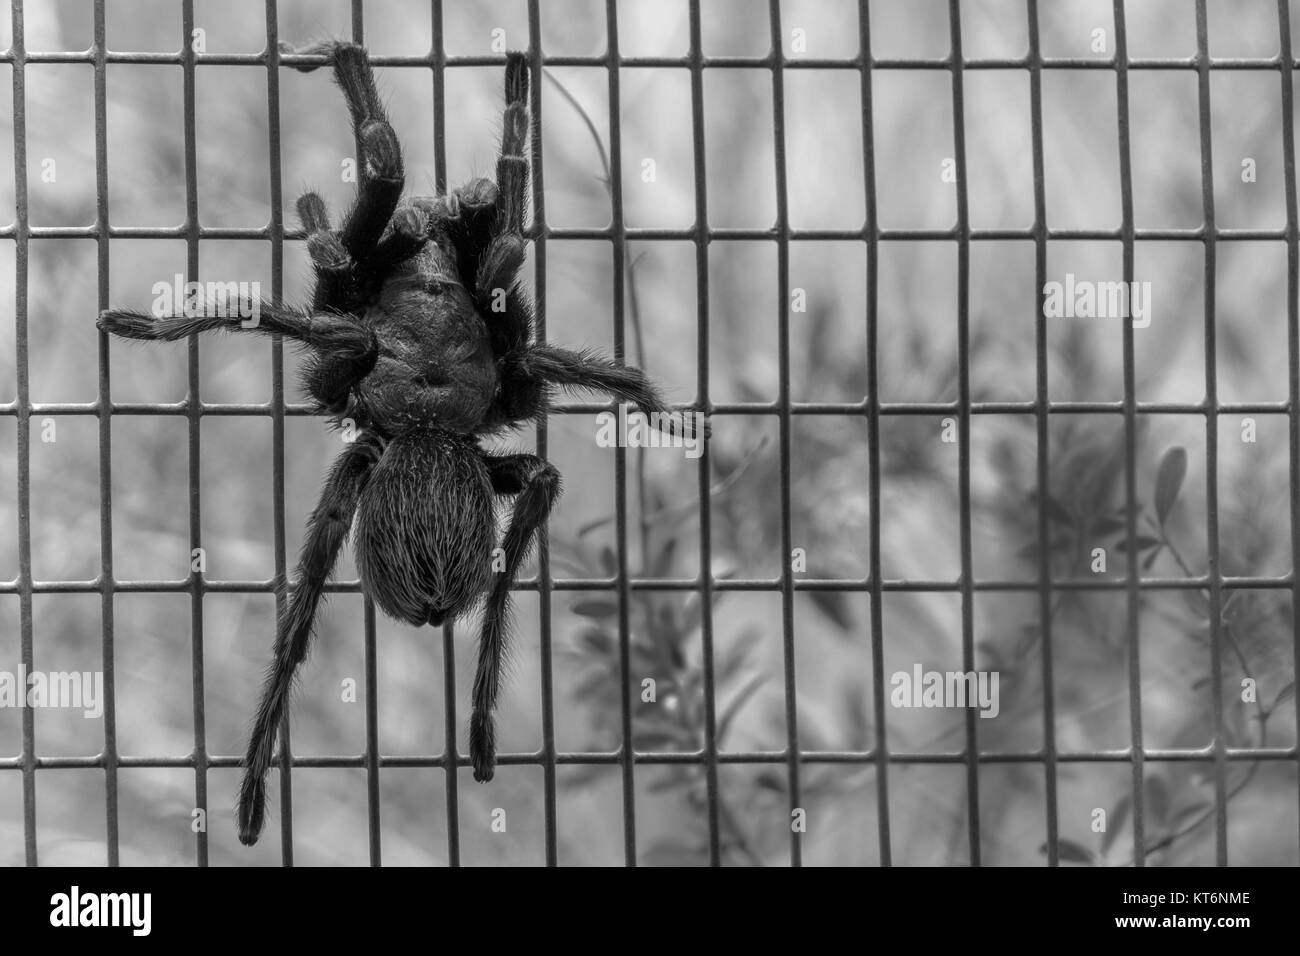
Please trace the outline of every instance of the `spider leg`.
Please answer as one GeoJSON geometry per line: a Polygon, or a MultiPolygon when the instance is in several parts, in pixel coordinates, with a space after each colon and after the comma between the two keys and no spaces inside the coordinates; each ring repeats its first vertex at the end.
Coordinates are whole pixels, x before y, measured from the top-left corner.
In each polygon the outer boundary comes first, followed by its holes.
{"type": "MultiPolygon", "coordinates": [[[[343,92],[361,154],[358,158],[359,184],[356,202],[344,220],[340,234],[341,245],[357,264],[367,267],[398,204],[404,187],[404,168],[400,144],[392,128],[377,89],[366,48],[354,43],[331,41],[298,51],[282,44],[283,52],[324,53],[329,57],[337,84],[343,92]]],[[[310,65],[298,69],[308,72],[317,67],[310,65]]]]}
{"type": "Polygon", "coordinates": [[[458,254],[458,265],[463,284],[468,288],[472,288],[476,279],[479,261],[491,238],[496,216],[498,187],[492,180],[480,177],[469,181],[453,190],[444,200],[447,210],[445,228],[458,254]]]}
{"type": "MultiPolygon", "coordinates": [[[[507,358],[502,393],[509,393],[512,380],[537,381],[544,385],[607,393],[619,401],[635,404],[648,416],[651,424],[669,434],[677,434],[680,428],[683,437],[694,438],[697,432],[695,416],[689,413],[677,413],[671,411],[654,385],[640,368],[622,365],[588,350],[576,351],[552,345],[533,345],[507,358]]],[[[706,420],[703,424],[703,433],[708,436],[712,429],[706,420]]]]}
{"type": "Polygon", "coordinates": [[[305,229],[310,233],[327,232],[331,229],[327,208],[321,196],[314,192],[307,192],[300,196],[296,204],[296,209],[305,229]]]}
{"type": "Polygon", "coordinates": [[[346,413],[353,388],[373,370],[378,358],[378,353],[362,355],[337,353],[312,354],[304,364],[301,381],[305,390],[315,402],[318,411],[331,415],[342,415],[346,413]]]}
{"type": "MultiPolygon", "coordinates": [[[[354,318],[338,314],[302,312],[262,302],[258,305],[256,324],[247,325],[237,316],[177,316],[157,318],[146,313],[127,310],[107,310],[101,314],[97,324],[100,329],[123,338],[151,341],[174,341],[198,333],[212,331],[232,332],[247,331],[283,335],[315,351],[305,368],[307,388],[323,410],[336,413],[344,407],[350,389],[372,371],[379,357],[378,341],[373,331],[354,318]]],[[[251,311],[251,303],[243,303],[238,312],[251,311]]]]}
{"type": "MultiPolygon", "coordinates": [[[[527,55],[515,51],[507,55],[501,149],[497,164],[497,179],[494,198],[489,185],[478,182],[467,184],[461,207],[473,214],[463,228],[466,242],[473,251],[486,231],[487,240],[475,264],[473,287],[478,310],[488,321],[494,348],[499,356],[527,344],[531,335],[531,315],[515,288],[518,273],[524,261],[526,246],[523,236],[523,223],[527,204],[528,160],[525,153],[530,123],[528,105],[529,69],[527,55]],[[484,228],[491,211],[490,228],[484,228]]],[[[471,263],[461,261],[462,274],[471,263]]]]}
{"type": "Polygon", "coordinates": [[[502,143],[497,166],[497,190],[496,219],[494,231],[497,235],[521,233],[525,211],[529,166],[523,151],[528,139],[529,125],[528,93],[529,89],[529,67],[527,55],[519,51],[507,54],[505,81],[505,106],[503,118],[502,143]]]}
{"type": "Polygon", "coordinates": [[[528,453],[503,456],[484,455],[494,490],[499,495],[517,495],[509,524],[502,543],[505,569],[498,573],[486,599],[473,692],[473,708],[470,727],[470,754],[476,782],[492,780],[495,764],[495,729],[493,716],[498,696],[502,663],[505,654],[510,600],[510,588],[560,492],[561,480],[558,471],[545,459],[528,453]]]}
{"type": "Polygon", "coordinates": [[[299,217],[307,234],[307,249],[317,277],[317,282],[313,297],[313,308],[317,310],[334,309],[345,312],[353,312],[362,300],[354,278],[354,265],[351,257],[343,246],[337,233],[332,231],[327,209],[322,198],[314,192],[307,192],[299,198],[296,205],[299,217]]]}
{"type": "Polygon", "coordinates": [[[356,261],[368,266],[378,243],[400,199],[404,186],[404,174],[400,146],[386,119],[368,121],[359,135],[365,155],[356,202],[343,224],[341,239],[344,246],[356,261]]]}
{"type": "Polygon", "coordinates": [[[526,53],[512,52],[507,55],[505,78],[505,104],[496,182],[482,177],[470,180],[439,199],[438,219],[456,249],[463,284],[468,288],[478,287],[485,302],[495,288],[509,286],[518,267],[503,269],[501,262],[509,262],[517,245],[521,251],[523,222],[527,206],[528,160],[524,153],[529,133],[529,66],[526,53]],[[496,238],[502,247],[495,255],[498,264],[491,266],[478,283],[480,263],[496,238]]]}
{"type": "Polygon", "coordinates": [[[324,586],[349,531],[353,515],[370,470],[379,453],[378,444],[365,433],[337,459],[327,479],[319,501],[310,518],[298,566],[298,581],[285,613],[278,624],[272,664],[269,670],[249,741],[238,803],[239,840],[247,846],[256,843],[265,822],[266,774],[272,762],[276,737],[285,713],[295,671],[308,652],[315,617],[323,596],[324,586]]]}
{"type": "Polygon", "coordinates": [[[227,301],[219,311],[230,314],[214,315],[176,315],[159,318],[147,313],[131,310],[104,310],[96,322],[100,329],[123,338],[148,341],[175,341],[193,334],[213,331],[230,332],[247,331],[265,334],[280,334],[314,349],[360,357],[378,353],[374,333],[355,319],[342,315],[304,311],[264,301],[253,302],[245,299],[233,305],[227,301]]]}
{"type": "Polygon", "coordinates": [[[388,229],[379,240],[367,267],[368,271],[377,276],[387,276],[393,268],[416,254],[427,240],[430,221],[425,209],[417,205],[404,205],[394,213],[388,229]]]}

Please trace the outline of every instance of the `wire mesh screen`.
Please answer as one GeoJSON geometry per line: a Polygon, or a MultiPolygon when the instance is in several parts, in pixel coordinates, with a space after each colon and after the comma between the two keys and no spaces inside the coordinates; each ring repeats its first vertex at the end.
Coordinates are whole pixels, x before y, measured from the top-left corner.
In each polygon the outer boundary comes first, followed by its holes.
{"type": "Polygon", "coordinates": [[[0,64],[12,86],[11,224],[0,230],[4,303],[0,397],[0,664],[15,691],[33,675],[82,674],[80,705],[0,707],[0,859],[8,864],[133,863],[1098,864],[1291,863],[1300,859],[1295,697],[1300,543],[1300,339],[1291,8],[1278,3],[798,2],[511,2],[34,4],[13,0],[0,64]],[[662,379],[681,407],[710,413],[714,433],[694,456],[595,441],[602,403],[562,400],[535,433],[514,436],[559,466],[569,487],[516,594],[515,650],[496,781],[473,784],[464,747],[473,623],[415,630],[378,616],[345,557],[280,745],[269,832],[255,849],[238,847],[230,814],[246,727],[317,481],[340,446],[295,394],[293,349],[230,337],[134,350],[95,332],[98,311],[175,294],[189,281],[257,282],[272,299],[305,294],[304,233],[284,210],[308,186],[342,207],[355,190],[355,155],[338,91],[278,45],[342,36],[367,44],[408,155],[408,192],[436,194],[493,163],[506,49],[532,54],[531,282],[540,339],[604,346],[662,379]]]}

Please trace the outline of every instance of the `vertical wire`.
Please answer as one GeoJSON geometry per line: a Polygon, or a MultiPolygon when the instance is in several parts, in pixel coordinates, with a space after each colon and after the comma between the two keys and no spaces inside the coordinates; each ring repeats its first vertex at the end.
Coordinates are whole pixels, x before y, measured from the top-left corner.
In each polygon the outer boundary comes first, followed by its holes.
{"type": "Polygon", "coordinates": [[[365,720],[366,742],[367,806],[369,857],[370,867],[382,866],[381,840],[382,836],[381,819],[381,798],[379,772],[380,756],[378,737],[378,689],[375,605],[366,594],[363,598],[363,612],[365,636],[365,679],[366,697],[365,720]]]}
{"type": "MultiPolygon", "coordinates": [[[[116,711],[113,540],[112,536],[111,417],[110,365],[107,332],[98,334],[98,391],[97,408],[99,451],[100,529],[101,566],[99,580],[101,607],[102,666],[104,675],[104,764],[105,774],[107,862],[110,867],[119,866],[119,829],[118,756],[116,734],[116,711]]],[[[109,288],[109,248],[105,28],[104,0],[96,0],[94,10],[94,83],[96,187],[97,311],[108,308],[109,288]]]]}
{"type": "MultiPolygon", "coordinates": [[[[12,80],[15,196],[17,216],[15,230],[15,353],[17,381],[16,436],[17,450],[18,539],[20,630],[20,658],[25,673],[33,673],[33,583],[31,558],[30,483],[30,409],[28,320],[29,220],[27,178],[25,76],[26,59],[23,0],[12,0],[12,80]]],[[[24,836],[26,864],[33,867],[38,864],[36,821],[36,757],[34,708],[23,707],[21,713],[24,836]]]]}
{"type": "MultiPolygon", "coordinates": [[[[283,293],[283,203],[281,175],[278,22],[276,0],[265,0],[267,57],[268,143],[270,194],[270,223],[272,300],[280,303],[283,293]]],[[[272,460],[273,526],[275,577],[277,583],[277,622],[284,619],[282,602],[287,601],[287,581],[284,447],[285,443],[283,337],[275,333],[271,347],[272,393],[271,402],[272,426],[272,460]]],[[[286,847],[285,864],[292,864],[292,804],[286,797],[282,806],[282,846],[286,847]]],[[[293,759],[285,736],[280,760],[286,769],[281,785],[287,790],[287,770],[293,759]]]]}
{"type": "Polygon", "coordinates": [[[772,71],[774,164],[776,199],[778,331],[780,502],[782,630],[787,773],[789,793],[791,866],[802,866],[802,829],[795,826],[795,815],[802,810],[805,827],[807,819],[806,808],[802,807],[797,709],[798,705],[794,645],[791,504],[790,500],[792,423],[790,389],[789,320],[789,246],[791,231],[789,226],[784,111],[784,54],[779,0],[770,0],[769,12],[772,71]]]}
{"type": "MultiPolygon", "coordinates": [[[[620,441],[615,448],[615,488],[618,597],[621,748],[621,757],[625,864],[637,866],[634,765],[635,757],[631,695],[630,589],[628,568],[627,495],[627,450],[620,441]]],[[[611,219],[613,266],[614,348],[616,362],[623,364],[625,350],[625,280],[626,240],[622,195],[620,108],[620,60],[618,40],[617,0],[606,0],[605,8],[607,31],[606,59],[608,76],[611,219]]]]}
{"type": "MultiPolygon", "coordinates": [[[[376,617],[375,605],[370,595],[362,592],[363,614],[363,643],[365,698],[365,736],[366,742],[365,759],[367,794],[368,859],[370,867],[380,867],[382,863],[382,831],[381,818],[382,804],[380,782],[380,750],[378,734],[378,705],[379,690],[377,656],[376,617]]],[[[355,158],[358,163],[362,162],[362,154],[357,152],[355,158]]]]}
{"type": "MultiPolygon", "coordinates": [[[[1288,354],[1289,374],[1289,399],[1288,403],[1290,518],[1292,568],[1291,573],[1291,596],[1293,617],[1300,612],[1300,225],[1297,220],[1297,190],[1293,79],[1294,65],[1288,0],[1278,0],[1282,110],[1282,131],[1284,163],[1284,191],[1286,207],[1288,354]]],[[[1300,673],[1300,628],[1295,628],[1293,639],[1293,678],[1300,673]]],[[[1296,739],[1300,742],[1300,705],[1295,709],[1296,739]]],[[[1300,772],[1300,747],[1297,747],[1297,771],[1300,772]]]]}
{"type": "Polygon", "coordinates": [[[1027,0],[1032,153],[1034,193],[1035,297],[1037,304],[1035,347],[1036,387],[1035,409],[1037,448],[1036,470],[1038,493],[1037,533],[1039,572],[1039,607],[1041,632],[1046,838],[1048,866],[1059,866],[1058,777],[1052,627],[1052,570],[1047,504],[1051,488],[1049,414],[1050,410],[1046,308],[1042,293],[1047,281],[1047,227],[1042,97],[1042,64],[1037,0],[1027,0]]]}
{"type": "MultiPolygon", "coordinates": [[[[1129,653],[1129,699],[1131,746],[1134,866],[1145,867],[1145,805],[1143,788],[1145,756],[1142,729],[1140,641],[1139,625],[1140,595],[1135,545],[1137,534],[1136,459],[1136,404],[1135,363],[1132,321],[1126,318],[1122,323],[1126,538],[1127,568],[1126,572],[1127,630],[1129,653]]],[[[1128,88],[1128,62],[1124,0],[1112,0],[1116,42],[1117,127],[1122,215],[1122,281],[1132,289],[1134,262],[1134,228],[1128,88]]]]}
{"type": "MultiPolygon", "coordinates": [[[[458,777],[459,761],[456,696],[457,692],[454,638],[454,626],[447,622],[442,628],[444,683],[444,744],[443,763],[445,775],[445,798],[448,865],[454,867],[460,866],[459,800],[458,777]]],[[[442,0],[431,0],[433,71],[432,77],[435,185],[437,194],[444,194],[447,189],[445,130],[445,84],[446,56],[444,40],[442,0]]],[[[354,35],[360,36],[360,0],[354,0],[354,35]]]]}
{"type": "MultiPolygon", "coordinates": [[[[704,741],[706,804],[710,866],[721,865],[716,697],[713,620],[713,572],[712,561],[710,455],[709,443],[704,439],[697,468],[700,532],[699,552],[701,649],[703,666],[705,737],[704,741]]],[[[693,231],[696,271],[697,332],[697,404],[706,410],[710,407],[709,363],[710,359],[709,262],[710,237],[707,208],[707,180],[703,90],[703,62],[700,0],[689,0],[690,63],[695,216],[693,231]]]]}
{"type": "Polygon", "coordinates": [[[1221,615],[1222,607],[1218,490],[1218,415],[1216,325],[1216,225],[1212,155],[1212,124],[1207,12],[1205,0],[1197,0],[1196,9],[1198,91],[1204,243],[1204,340],[1206,383],[1206,504],[1210,621],[1211,706],[1214,735],[1215,789],[1215,851],[1217,866],[1227,866],[1227,837],[1226,746],[1224,730],[1221,615]]]}
{"type": "MultiPolygon", "coordinates": [[[[554,715],[553,650],[551,619],[552,597],[548,518],[539,532],[537,540],[540,668],[542,719],[542,759],[543,763],[545,859],[547,867],[558,866],[557,795],[557,772],[554,715]]],[[[530,0],[528,9],[530,61],[530,174],[533,210],[534,289],[534,319],[535,341],[543,345],[546,340],[546,228],[541,127],[542,52],[539,0],[530,0]]],[[[536,454],[543,459],[548,457],[548,419],[542,415],[536,425],[536,454]]]]}
{"type": "MultiPolygon", "coordinates": [[[[191,40],[194,27],[193,0],[182,0],[182,43],[184,154],[186,201],[185,239],[187,281],[197,282],[199,269],[195,81],[195,56],[191,40]]],[[[203,578],[191,562],[188,588],[191,598],[191,673],[194,726],[194,762],[196,778],[196,808],[207,810],[207,776],[209,764],[206,741],[204,686],[203,578]]],[[[192,333],[187,340],[187,390],[186,409],[187,429],[190,553],[192,557],[201,547],[200,469],[201,465],[200,430],[201,408],[198,335],[192,333]]],[[[197,866],[208,865],[208,827],[201,827],[196,834],[197,866]]]]}
{"type": "MultiPolygon", "coordinates": [[[[975,670],[973,613],[974,609],[971,512],[971,398],[969,364],[970,354],[969,303],[971,230],[969,221],[964,112],[964,64],[962,50],[959,0],[949,0],[952,79],[952,101],[954,132],[954,160],[956,169],[958,353],[959,437],[958,488],[959,494],[962,610],[961,615],[963,668],[968,674],[975,670]]],[[[981,834],[979,792],[979,759],[976,710],[968,707],[965,711],[965,749],[968,834],[971,866],[981,865],[981,834]]]]}
{"type": "Polygon", "coordinates": [[[872,677],[878,843],[881,866],[892,866],[892,857],[888,778],[889,757],[887,734],[882,593],[880,495],[880,413],[878,348],[879,230],[874,143],[873,59],[871,53],[869,4],[863,3],[859,8],[861,79],[864,193],[866,202],[866,309],[869,534],[868,543],[872,677]]]}

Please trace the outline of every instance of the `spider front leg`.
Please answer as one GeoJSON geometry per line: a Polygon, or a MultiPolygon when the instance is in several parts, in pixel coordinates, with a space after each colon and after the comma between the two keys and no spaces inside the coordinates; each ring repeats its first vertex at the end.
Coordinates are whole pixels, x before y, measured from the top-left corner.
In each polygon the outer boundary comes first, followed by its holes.
{"type": "Polygon", "coordinates": [[[331,230],[325,204],[318,194],[310,192],[300,197],[297,204],[299,216],[307,233],[307,248],[317,279],[313,300],[313,307],[357,314],[365,310],[368,295],[399,265],[418,253],[428,239],[430,218],[426,210],[415,204],[398,207],[364,268],[357,265],[345,246],[340,234],[331,230]]]}
{"type": "MultiPolygon", "coordinates": [[[[344,220],[339,236],[340,243],[352,260],[364,270],[372,271],[372,259],[397,206],[404,187],[404,168],[400,144],[390,123],[377,89],[366,49],[358,44],[332,41],[297,51],[286,45],[281,46],[282,52],[324,53],[332,66],[336,82],[343,92],[352,122],[354,135],[360,146],[358,195],[355,204],[344,220]]],[[[315,70],[315,65],[296,67],[305,72],[315,70]]]]}
{"type": "MultiPolygon", "coordinates": [[[[488,319],[494,350],[499,356],[527,344],[531,334],[530,311],[508,300],[520,298],[514,288],[518,273],[525,259],[526,246],[523,236],[529,167],[525,153],[529,130],[528,92],[529,86],[528,60],[526,54],[515,52],[507,55],[501,149],[497,164],[497,179],[494,198],[490,186],[482,181],[471,184],[477,204],[469,207],[478,217],[467,228],[467,238],[475,251],[480,237],[486,233],[486,242],[474,265],[473,287],[478,311],[488,319]],[[500,308],[503,295],[507,298],[506,308],[500,308]]],[[[463,274],[470,263],[461,262],[463,274]]]]}
{"type": "Polygon", "coordinates": [[[373,332],[351,317],[292,308],[263,300],[257,301],[244,299],[236,303],[224,302],[221,308],[210,310],[215,314],[201,314],[208,310],[195,309],[193,314],[185,313],[161,317],[134,310],[110,309],[99,314],[97,325],[102,330],[122,338],[145,341],[174,341],[203,332],[251,332],[259,334],[280,334],[304,346],[322,351],[362,354],[378,350],[373,332]]]}
{"type": "Polygon", "coordinates": [[[239,840],[247,846],[256,842],[264,826],[266,797],[265,777],[271,765],[276,737],[286,710],[295,671],[308,652],[314,620],[324,593],[324,587],[347,535],[358,501],[381,450],[376,439],[365,433],[336,460],[309,523],[297,570],[298,581],[285,613],[278,623],[272,666],[269,670],[249,741],[238,803],[239,840]]]}
{"type": "Polygon", "coordinates": [[[296,205],[299,217],[307,234],[307,248],[317,279],[312,306],[317,309],[333,308],[345,312],[355,312],[362,302],[360,291],[357,287],[353,261],[336,233],[331,228],[328,213],[323,199],[315,192],[307,192],[300,197],[296,205]]]}
{"type": "Polygon", "coordinates": [[[484,455],[495,494],[516,496],[511,518],[503,540],[504,568],[497,576],[485,602],[473,697],[470,731],[470,754],[476,782],[492,780],[495,766],[495,729],[493,715],[498,698],[502,661],[505,656],[511,586],[560,493],[561,479],[557,470],[545,459],[528,453],[504,456],[484,455]]]}

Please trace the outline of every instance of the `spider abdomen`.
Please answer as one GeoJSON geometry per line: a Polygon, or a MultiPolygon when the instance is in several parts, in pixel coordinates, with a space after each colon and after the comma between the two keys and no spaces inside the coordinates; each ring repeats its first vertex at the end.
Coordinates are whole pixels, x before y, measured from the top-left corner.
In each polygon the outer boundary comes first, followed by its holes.
{"type": "Polygon", "coordinates": [[[357,507],[354,547],[363,588],[388,615],[416,626],[454,620],[470,608],[489,583],[495,527],[491,482],[474,440],[439,429],[418,428],[393,437],[373,470],[357,507]]]}

